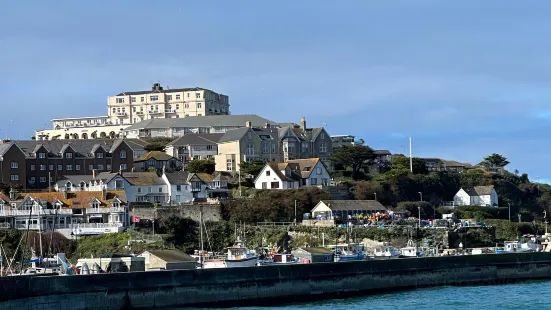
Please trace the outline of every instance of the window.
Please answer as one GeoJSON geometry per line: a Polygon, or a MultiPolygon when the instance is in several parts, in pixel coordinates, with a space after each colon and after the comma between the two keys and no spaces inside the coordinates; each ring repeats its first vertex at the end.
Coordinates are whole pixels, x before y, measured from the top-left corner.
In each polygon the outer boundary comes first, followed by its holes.
{"type": "Polygon", "coordinates": [[[187,109],[189,108],[189,104],[185,103],[187,104],[184,104],[184,108],[187,109]]]}
{"type": "Polygon", "coordinates": [[[80,171],[81,170],[81,166],[79,165],[75,165],[75,170],[80,171]]]}
{"type": "Polygon", "coordinates": [[[29,180],[29,184],[34,184],[36,180],[36,178],[35,177],[31,177],[29,180]]]}
{"type": "Polygon", "coordinates": [[[252,133],[250,130],[247,134],[249,140],[253,139],[252,138],[252,133]]]}
{"type": "Polygon", "coordinates": [[[63,165],[58,165],[57,168],[58,171],[62,171],[63,169],[63,165]]]}
{"type": "Polygon", "coordinates": [[[145,97],[141,97],[141,100],[139,101],[144,102],[145,101],[145,97]]]}
{"type": "Polygon", "coordinates": [[[151,96],[150,97],[150,101],[158,101],[158,95],[153,95],[151,96]]]}
{"type": "Polygon", "coordinates": [[[107,164],[106,166],[106,170],[109,171],[111,171],[111,164],[107,164]]]}
{"type": "Polygon", "coordinates": [[[167,100],[172,100],[172,95],[167,95],[167,100]]]}
{"type": "Polygon", "coordinates": [[[270,170],[266,171],[266,176],[270,176],[270,171],[268,171],[270,170]]]}
{"type": "Polygon", "coordinates": [[[91,203],[91,207],[94,209],[98,209],[99,207],[99,202],[96,200],[91,203]]]}
{"type": "Polygon", "coordinates": [[[190,93],[187,93],[187,97],[189,98],[190,97],[190,93]]]}
{"type": "Polygon", "coordinates": [[[54,177],[50,176],[50,181],[49,179],[50,183],[52,183],[54,182],[54,177]]]}
{"type": "Polygon", "coordinates": [[[262,189],[267,189],[267,182],[262,182],[262,189]]]}
{"type": "Polygon", "coordinates": [[[66,165],[66,170],[68,171],[72,171],[73,170],[73,166],[71,165],[66,165]]]}
{"type": "Polygon", "coordinates": [[[175,198],[176,196],[175,201],[176,202],[180,202],[181,198],[181,195],[176,195],[175,198]]]}
{"type": "Polygon", "coordinates": [[[142,193],[142,188],[140,187],[137,188],[137,193],[142,193]]]}
{"type": "Polygon", "coordinates": [[[227,165],[226,167],[227,171],[232,171],[233,169],[233,163],[232,159],[227,159],[227,165]]]}
{"type": "Polygon", "coordinates": [[[31,171],[35,171],[35,166],[33,163],[31,166],[30,164],[30,169],[31,171]]]}
{"type": "Polygon", "coordinates": [[[269,143],[268,145],[267,143],[263,145],[263,153],[269,153],[269,143]]]}
{"type": "Polygon", "coordinates": [[[127,170],[127,164],[121,164],[121,170],[127,170]]]}
{"type": "Polygon", "coordinates": [[[202,105],[199,101],[197,104],[197,108],[200,109],[202,108],[202,105]]]}
{"type": "Polygon", "coordinates": [[[135,97],[131,97],[131,102],[134,103],[136,102],[136,98],[135,97]]]}
{"type": "Polygon", "coordinates": [[[97,153],[96,156],[99,160],[100,159],[104,158],[104,154],[100,152],[101,153],[97,153]]]}
{"type": "Polygon", "coordinates": [[[325,134],[323,131],[320,135],[321,140],[322,139],[325,139],[325,134]]]}
{"type": "Polygon", "coordinates": [[[279,182],[271,182],[271,186],[270,188],[274,189],[279,188],[279,182]]]}
{"type": "Polygon", "coordinates": [[[66,159],[72,159],[73,158],[73,154],[71,153],[66,153],[65,156],[66,159]]]}
{"type": "Polygon", "coordinates": [[[40,169],[41,171],[45,171],[46,169],[46,165],[40,165],[40,169]]]}
{"type": "Polygon", "coordinates": [[[46,183],[46,177],[40,177],[40,183],[46,183]]]}
{"type": "Polygon", "coordinates": [[[322,142],[320,145],[320,152],[327,152],[327,144],[326,142],[322,142]]]}
{"type": "Polygon", "coordinates": [[[163,192],[161,186],[158,190],[159,193],[162,193],[163,192]]]}
{"type": "Polygon", "coordinates": [[[175,96],[176,100],[180,100],[181,98],[181,96],[179,94],[175,96]]]}
{"type": "Polygon", "coordinates": [[[120,159],[126,159],[127,153],[126,155],[126,150],[121,150],[120,153],[120,159]]]}
{"type": "Polygon", "coordinates": [[[115,208],[119,208],[120,206],[120,202],[118,200],[114,200],[112,203],[112,207],[115,208]]]}
{"type": "Polygon", "coordinates": [[[322,173],[322,168],[321,167],[317,167],[316,169],[316,173],[317,175],[321,175],[322,173]]]}
{"type": "Polygon", "coordinates": [[[116,180],[115,183],[115,188],[118,190],[122,190],[124,189],[124,185],[123,180],[116,180]]]}
{"type": "Polygon", "coordinates": [[[46,154],[42,152],[40,153],[39,154],[39,158],[42,159],[46,158],[46,154]]]}
{"type": "Polygon", "coordinates": [[[302,153],[307,153],[309,148],[308,146],[308,142],[302,142],[302,153]]]}
{"type": "Polygon", "coordinates": [[[48,170],[50,171],[54,171],[54,165],[48,165],[48,170]]]}
{"type": "Polygon", "coordinates": [[[11,162],[11,168],[13,169],[17,169],[18,167],[18,162],[11,162]]]}
{"type": "Polygon", "coordinates": [[[201,98],[201,93],[196,93],[196,98],[199,99],[201,98]]]}
{"type": "Polygon", "coordinates": [[[206,148],[208,150],[212,150],[213,148],[213,146],[211,145],[207,145],[206,148]]]}
{"type": "Polygon", "coordinates": [[[274,143],[271,144],[272,153],[275,154],[276,152],[276,144],[274,143]]]}
{"type": "Polygon", "coordinates": [[[181,185],[177,185],[176,187],[176,191],[179,191],[177,192],[181,191],[181,185]]]}
{"type": "Polygon", "coordinates": [[[116,98],[116,103],[121,104],[125,102],[124,98],[116,98]]]}
{"type": "Polygon", "coordinates": [[[148,187],[148,193],[152,193],[152,187],[148,187]]]}
{"type": "Polygon", "coordinates": [[[312,178],[311,180],[310,178],[310,185],[317,185],[317,179],[316,178],[312,178]]]}
{"type": "Polygon", "coordinates": [[[94,166],[93,165],[89,165],[89,169],[91,172],[94,168],[94,166]]]}
{"type": "Polygon", "coordinates": [[[11,181],[19,181],[19,175],[17,174],[12,174],[10,177],[11,181]]]}
{"type": "Polygon", "coordinates": [[[327,186],[328,184],[328,179],[327,178],[323,178],[322,180],[322,184],[323,186],[327,186]]]}
{"type": "Polygon", "coordinates": [[[98,164],[98,170],[102,171],[104,167],[102,164],[98,164]]]}

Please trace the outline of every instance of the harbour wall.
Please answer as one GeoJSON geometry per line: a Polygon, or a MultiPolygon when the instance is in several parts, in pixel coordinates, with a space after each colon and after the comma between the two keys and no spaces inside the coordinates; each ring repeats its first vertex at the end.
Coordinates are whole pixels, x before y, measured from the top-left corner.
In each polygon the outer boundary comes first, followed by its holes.
{"type": "Polygon", "coordinates": [[[201,205],[197,204],[190,204],[188,205],[165,207],[160,207],[155,209],[151,208],[134,208],[132,211],[132,215],[145,219],[150,219],[162,217],[178,216],[191,219],[198,222],[200,219],[201,209],[203,212],[203,220],[208,222],[209,221],[217,222],[221,220],[221,208],[220,204],[205,204],[201,205]]]}
{"type": "Polygon", "coordinates": [[[214,306],[230,306],[264,304],[268,301],[286,302],[363,294],[423,287],[448,285],[492,284],[524,280],[551,279],[551,253],[518,253],[512,254],[457,256],[427,258],[393,259],[353,262],[285,265],[239,268],[123,273],[88,275],[43,277],[39,276],[20,276],[0,278],[0,309],[126,309],[180,306],[187,307],[214,306]]]}

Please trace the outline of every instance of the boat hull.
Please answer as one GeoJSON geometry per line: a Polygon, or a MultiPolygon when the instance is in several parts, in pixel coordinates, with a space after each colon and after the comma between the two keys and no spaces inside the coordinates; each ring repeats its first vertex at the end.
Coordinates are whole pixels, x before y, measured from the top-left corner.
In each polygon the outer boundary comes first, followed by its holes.
{"type": "Polygon", "coordinates": [[[219,268],[226,268],[247,267],[256,266],[258,262],[258,258],[256,257],[252,257],[247,259],[239,260],[209,260],[204,262],[203,267],[204,269],[219,268]]]}

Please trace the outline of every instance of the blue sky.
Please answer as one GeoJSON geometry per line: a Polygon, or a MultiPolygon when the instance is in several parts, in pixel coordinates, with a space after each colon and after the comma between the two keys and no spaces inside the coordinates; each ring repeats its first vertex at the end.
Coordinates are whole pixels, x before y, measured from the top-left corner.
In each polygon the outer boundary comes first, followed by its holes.
{"type": "Polygon", "coordinates": [[[50,119],[58,117],[105,115],[107,96],[123,91],[147,89],[156,81],[173,88],[199,86],[229,94],[232,114],[255,113],[276,121],[298,121],[304,115],[310,127],[326,124],[330,134],[356,134],[374,148],[402,152],[412,135],[414,156],[437,157],[477,163],[486,155],[497,151],[511,160],[510,170],[517,169],[543,181],[551,180],[551,166],[547,165],[550,150],[547,134],[551,128],[551,17],[551,1],[478,0],[450,1],[429,0],[265,1],[246,0],[80,1],[20,1],[0,1],[1,20],[0,82],[2,93],[3,120],[0,124],[0,137],[29,138],[37,127],[51,126],[50,119]]]}

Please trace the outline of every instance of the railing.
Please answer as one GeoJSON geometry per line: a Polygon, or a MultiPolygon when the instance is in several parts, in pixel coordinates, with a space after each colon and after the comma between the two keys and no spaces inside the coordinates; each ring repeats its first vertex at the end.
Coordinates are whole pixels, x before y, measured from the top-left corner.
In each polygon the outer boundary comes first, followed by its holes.
{"type": "Polygon", "coordinates": [[[163,113],[157,110],[153,111],[154,110],[151,110],[147,112],[150,114],[158,114],[163,113]]]}
{"type": "Polygon", "coordinates": [[[176,110],[169,109],[165,109],[165,113],[177,113],[176,110]]]}
{"type": "Polygon", "coordinates": [[[119,116],[127,116],[127,113],[125,112],[117,112],[116,115],[119,116]]]}
{"type": "Polygon", "coordinates": [[[145,113],[142,111],[138,111],[136,112],[134,113],[138,115],[142,115],[145,113]]]}
{"type": "Polygon", "coordinates": [[[35,217],[39,215],[56,215],[71,214],[73,213],[72,209],[60,209],[56,210],[54,209],[36,210],[32,210],[32,212],[29,210],[9,210],[8,209],[0,211],[0,216],[29,216],[35,217]]]}
{"type": "Polygon", "coordinates": [[[293,222],[257,222],[257,226],[288,226],[295,225],[295,223],[293,222]]]}
{"type": "Polygon", "coordinates": [[[55,229],[66,229],[89,228],[114,228],[123,227],[122,223],[80,223],[58,224],[43,224],[42,225],[36,224],[29,224],[31,225],[23,224],[14,224],[14,228],[18,229],[41,230],[49,230],[55,227],[55,229]]]}
{"type": "Polygon", "coordinates": [[[87,214],[100,213],[117,213],[126,212],[126,208],[120,207],[111,207],[109,208],[92,208],[86,209],[87,214]]]}
{"type": "Polygon", "coordinates": [[[121,227],[123,226],[122,223],[116,222],[114,223],[84,223],[72,224],[72,228],[106,228],[117,227],[121,227]]]}
{"type": "Polygon", "coordinates": [[[0,223],[0,228],[11,228],[11,224],[9,223],[0,223]]]}

